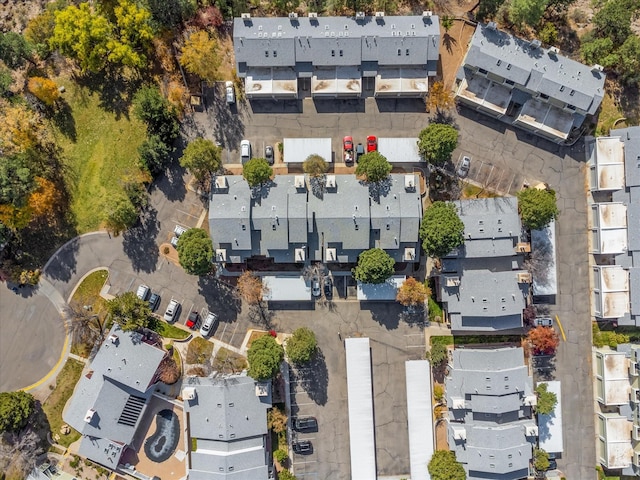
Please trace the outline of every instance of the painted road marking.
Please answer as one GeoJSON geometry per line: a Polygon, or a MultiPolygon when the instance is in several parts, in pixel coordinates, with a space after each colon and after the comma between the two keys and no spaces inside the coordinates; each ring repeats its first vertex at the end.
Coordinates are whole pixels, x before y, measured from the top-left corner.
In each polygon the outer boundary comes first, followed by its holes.
{"type": "Polygon", "coordinates": [[[559,327],[564,341],[566,342],[566,336],[562,325],[558,316],[557,314],[555,317],[557,323],[559,327]]]}

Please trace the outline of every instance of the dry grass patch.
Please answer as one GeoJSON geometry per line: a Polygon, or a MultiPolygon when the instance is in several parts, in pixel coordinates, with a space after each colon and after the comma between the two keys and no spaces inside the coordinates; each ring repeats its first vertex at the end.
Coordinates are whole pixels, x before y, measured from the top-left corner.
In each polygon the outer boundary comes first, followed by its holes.
{"type": "Polygon", "coordinates": [[[64,407],[72,394],[76,384],[80,378],[84,365],[83,363],[73,359],[68,359],[63,368],[56,379],[56,386],[51,394],[43,404],[43,410],[50,424],[52,435],[59,434],[60,436],[58,443],[66,447],[75,441],[80,438],[80,434],[72,428],[70,433],[66,435],[61,435],[60,430],[64,422],[62,418],[62,414],[64,407]]]}
{"type": "Polygon", "coordinates": [[[213,363],[213,369],[219,372],[227,374],[238,373],[247,368],[248,366],[246,359],[242,356],[224,348],[220,348],[215,357],[213,363]]]}
{"type": "Polygon", "coordinates": [[[196,337],[190,342],[187,350],[186,361],[187,364],[204,364],[209,362],[213,351],[214,344],[200,337],[196,337]]]}

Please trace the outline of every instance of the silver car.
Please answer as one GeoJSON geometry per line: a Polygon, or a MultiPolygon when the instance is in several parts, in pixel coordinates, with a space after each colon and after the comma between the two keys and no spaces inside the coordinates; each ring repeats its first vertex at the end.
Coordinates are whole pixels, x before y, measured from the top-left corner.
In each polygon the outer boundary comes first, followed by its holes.
{"type": "Polygon", "coordinates": [[[212,312],[209,312],[204,321],[200,329],[200,334],[204,337],[209,337],[214,330],[217,324],[218,318],[216,314],[212,312]]]}
{"type": "Polygon", "coordinates": [[[468,175],[470,167],[470,157],[467,156],[463,156],[459,167],[457,172],[459,177],[464,178],[468,175]]]}
{"type": "Polygon", "coordinates": [[[146,301],[150,295],[151,291],[149,287],[143,284],[138,287],[136,294],[138,298],[144,301],[146,301]]]}
{"type": "Polygon", "coordinates": [[[235,93],[234,86],[232,81],[227,81],[225,85],[226,99],[227,104],[231,104],[235,103],[235,93]]]}
{"type": "Polygon", "coordinates": [[[241,163],[243,164],[250,160],[251,158],[251,145],[249,141],[245,139],[246,140],[242,140],[240,145],[241,163]]]}
{"type": "Polygon", "coordinates": [[[175,321],[178,313],[180,309],[180,303],[173,299],[172,298],[167,307],[164,316],[164,320],[171,323],[175,321]]]}

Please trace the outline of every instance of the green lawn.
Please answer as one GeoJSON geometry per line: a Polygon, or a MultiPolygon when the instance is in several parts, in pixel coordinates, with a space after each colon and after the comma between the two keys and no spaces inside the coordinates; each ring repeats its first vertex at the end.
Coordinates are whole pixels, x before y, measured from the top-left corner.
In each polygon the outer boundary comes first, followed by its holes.
{"type": "Polygon", "coordinates": [[[601,110],[598,118],[598,122],[596,130],[596,136],[608,135],[610,130],[613,126],[615,121],[625,116],[624,112],[617,106],[615,104],[613,97],[606,91],[601,106],[601,110]]]}
{"type": "Polygon", "coordinates": [[[64,423],[62,417],[62,413],[66,403],[73,393],[74,388],[80,377],[84,366],[81,362],[73,359],[68,359],[58,376],[56,380],[56,387],[43,405],[43,410],[50,424],[52,435],[59,434],[60,438],[59,443],[67,447],[76,440],[80,438],[80,434],[72,428],[68,435],[62,435],[59,430],[64,423]]]}
{"type": "Polygon", "coordinates": [[[158,319],[157,326],[152,329],[163,337],[168,339],[172,339],[181,340],[187,338],[190,334],[190,333],[175,326],[158,319]]]}
{"type": "Polygon", "coordinates": [[[55,128],[55,137],[58,144],[63,150],[68,171],[66,175],[72,196],[72,211],[76,219],[78,232],[83,233],[98,229],[102,223],[107,199],[122,192],[124,179],[139,181],[145,178],[137,163],[137,149],[146,137],[145,125],[130,115],[117,115],[102,108],[99,94],[91,92],[88,88],[79,86],[66,76],[55,79],[58,85],[65,87],[64,99],[70,108],[71,115],[58,122],[59,128],[55,128]]]}

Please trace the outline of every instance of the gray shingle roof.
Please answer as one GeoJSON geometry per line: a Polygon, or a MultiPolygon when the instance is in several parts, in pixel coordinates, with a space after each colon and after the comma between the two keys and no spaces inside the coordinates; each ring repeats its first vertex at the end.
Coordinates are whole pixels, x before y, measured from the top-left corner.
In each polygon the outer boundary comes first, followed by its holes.
{"type": "Polygon", "coordinates": [[[532,456],[532,448],[536,437],[526,437],[525,427],[535,425],[531,417],[531,407],[525,404],[525,397],[533,393],[533,383],[526,367],[522,348],[511,347],[496,349],[453,349],[449,373],[445,381],[447,401],[451,420],[448,430],[450,448],[455,451],[457,460],[462,462],[469,478],[519,479],[526,475],[528,463],[532,456]],[[460,415],[460,400],[471,399],[464,402],[463,416],[460,415]],[[460,430],[465,431],[462,439],[460,430]]]}
{"type": "Polygon", "coordinates": [[[547,49],[533,47],[530,42],[520,39],[500,30],[492,29],[483,24],[478,24],[465,60],[465,65],[486,70],[535,92],[547,95],[560,101],[573,105],[590,114],[594,114],[602,101],[604,89],[605,74],[566,57],[554,53],[547,49]]]}
{"type": "Polygon", "coordinates": [[[212,187],[209,205],[209,223],[211,235],[214,243],[214,248],[227,248],[232,250],[243,251],[251,251],[251,235],[250,220],[251,194],[249,186],[242,176],[226,176],[224,182],[225,188],[212,187]]]}
{"type": "Polygon", "coordinates": [[[255,66],[282,67],[308,62],[316,66],[348,66],[359,65],[363,62],[376,62],[380,65],[424,65],[438,60],[440,31],[438,17],[406,16],[388,16],[381,19],[368,16],[358,21],[353,17],[300,17],[292,20],[287,17],[252,18],[247,20],[239,18],[234,19],[234,47],[236,62],[251,67],[255,66]]]}

